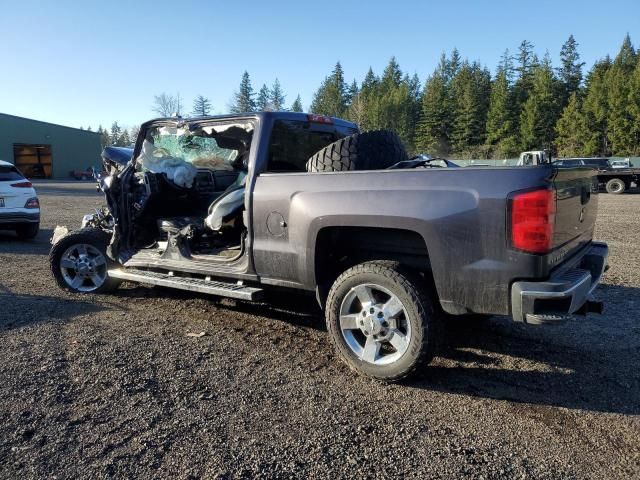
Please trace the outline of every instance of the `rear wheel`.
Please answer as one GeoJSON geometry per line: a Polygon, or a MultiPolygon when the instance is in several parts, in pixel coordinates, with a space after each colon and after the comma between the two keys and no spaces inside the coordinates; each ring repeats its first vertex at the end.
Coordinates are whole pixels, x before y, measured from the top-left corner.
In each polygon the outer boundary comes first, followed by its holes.
{"type": "Polygon", "coordinates": [[[368,376],[385,381],[396,381],[411,375],[421,363],[431,360],[435,352],[439,334],[438,319],[421,277],[396,262],[386,261],[372,261],[357,265],[347,270],[334,282],[327,299],[326,316],[327,327],[335,347],[343,360],[353,369],[368,376]]]}
{"type": "Polygon", "coordinates": [[[39,223],[27,223],[29,224],[18,225],[15,230],[16,234],[20,239],[24,240],[28,240],[32,239],[36,237],[39,231],[39,223]]]}
{"type": "Polygon", "coordinates": [[[626,188],[624,181],[618,178],[613,178],[606,183],[606,192],[613,194],[620,194],[624,192],[626,188]]]}
{"type": "Polygon", "coordinates": [[[106,232],[98,229],[87,228],[72,232],[61,238],[52,248],[50,254],[50,265],[54,278],[61,288],[71,291],[85,293],[106,293],[115,289],[121,281],[109,277],[108,268],[114,263],[106,256],[106,250],[110,237],[106,232]]]}

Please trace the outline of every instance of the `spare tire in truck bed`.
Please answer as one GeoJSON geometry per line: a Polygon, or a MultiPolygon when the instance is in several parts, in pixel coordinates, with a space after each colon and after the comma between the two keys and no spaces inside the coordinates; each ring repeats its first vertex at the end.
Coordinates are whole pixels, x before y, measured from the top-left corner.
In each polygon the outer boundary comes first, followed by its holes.
{"type": "Polygon", "coordinates": [[[330,172],[356,170],[370,170],[385,169],[392,165],[408,159],[407,153],[400,139],[394,132],[386,130],[378,130],[361,133],[357,133],[343,138],[320,150],[307,161],[307,172],[330,172]]]}

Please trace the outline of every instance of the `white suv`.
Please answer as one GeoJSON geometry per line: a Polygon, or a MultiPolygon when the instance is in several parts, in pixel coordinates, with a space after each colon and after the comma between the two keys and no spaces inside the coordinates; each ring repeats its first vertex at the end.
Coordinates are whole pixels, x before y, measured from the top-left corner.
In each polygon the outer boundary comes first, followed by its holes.
{"type": "Polygon", "coordinates": [[[0,160],[0,230],[14,230],[20,239],[33,239],[37,234],[39,229],[40,215],[40,206],[35,190],[32,185],[13,164],[0,160]]]}

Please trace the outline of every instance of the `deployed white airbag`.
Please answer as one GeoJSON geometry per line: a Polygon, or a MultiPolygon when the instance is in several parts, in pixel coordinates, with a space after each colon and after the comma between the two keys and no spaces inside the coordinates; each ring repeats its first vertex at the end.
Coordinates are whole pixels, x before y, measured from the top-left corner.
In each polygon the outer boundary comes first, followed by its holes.
{"type": "Polygon", "coordinates": [[[137,160],[141,165],[143,169],[155,173],[165,173],[167,177],[177,185],[182,187],[191,188],[197,173],[197,168],[191,164],[182,159],[169,156],[165,149],[160,148],[156,148],[154,144],[145,139],[142,146],[141,152],[137,160]]]}
{"type": "Polygon", "coordinates": [[[239,188],[228,193],[219,201],[214,203],[210,213],[204,220],[206,225],[212,230],[217,231],[221,229],[223,223],[223,219],[228,215],[241,208],[244,203],[244,198],[245,188],[239,188]]]}

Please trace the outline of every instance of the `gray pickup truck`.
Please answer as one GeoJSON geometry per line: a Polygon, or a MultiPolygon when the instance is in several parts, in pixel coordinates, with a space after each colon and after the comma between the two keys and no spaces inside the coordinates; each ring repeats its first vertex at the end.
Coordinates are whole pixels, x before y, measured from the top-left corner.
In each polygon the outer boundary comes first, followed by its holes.
{"type": "Polygon", "coordinates": [[[529,324],[560,323],[575,314],[600,311],[602,305],[590,298],[607,266],[608,245],[592,241],[599,194],[594,170],[587,168],[557,168],[549,164],[530,167],[464,168],[425,156],[409,159],[395,134],[383,131],[360,133],[356,125],[336,118],[288,112],[270,112],[191,119],[165,118],[143,124],[130,162],[120,168],[110,165],[111,175],[99,179],[109,206],[84,218],[80,231],[55,230],[50,258],[53,275],[61,287],[76,292],[107,292],[128,281],[255,301],[274,288],[307,292],[325,310],[328,332],[341,358],[356,371],[387,382],[406,377],[435,354],[443,321],[461,315],[511,315],[514,321],[529,324]]]}

